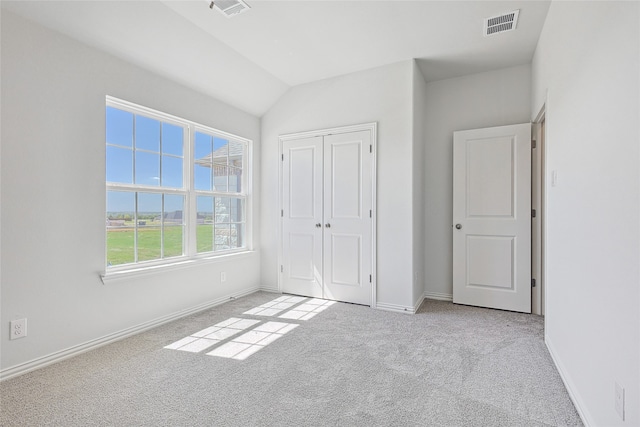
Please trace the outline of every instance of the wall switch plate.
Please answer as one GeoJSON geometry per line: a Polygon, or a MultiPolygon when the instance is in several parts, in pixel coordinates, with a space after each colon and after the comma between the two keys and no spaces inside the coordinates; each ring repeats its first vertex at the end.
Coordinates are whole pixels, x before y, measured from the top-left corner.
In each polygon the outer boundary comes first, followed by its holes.
{"type": "Polygon", "coordinates": [[[226,274],[225,272],[221,272],[220,275],[220,279],[221,283],[226,282],[226,274]]]}
{"type": "Polygon", "coordinates": [[[10,339],[12,340],[25,337],[27,336],[27,318],[20,319],[14,320],[10,322],[10,339]]]}
{"type": "Polygon", "coordinates": [[[624,421],[625,417],[624,416],[624,388],[622,387],[616,382],[615,385],[615,407],[616,411],[623,421],[624,421]]]}

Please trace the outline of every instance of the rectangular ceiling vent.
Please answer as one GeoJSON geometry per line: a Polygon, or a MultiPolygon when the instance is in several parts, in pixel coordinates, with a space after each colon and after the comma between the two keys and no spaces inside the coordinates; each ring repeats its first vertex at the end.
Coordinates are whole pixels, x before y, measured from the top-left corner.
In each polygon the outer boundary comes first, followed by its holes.
{"type": "Polygon", "coordinates": [[[519,13],[519,9],[514,11],[498,16],[487,18],[484,21],[484,36],[488,36],[503,32],[512,31],[516,29],[519,13]]]}
{"type": "Polygon", "coordinates": [[[230,18],[235,16],[251,8],[245,1],[241,0],[216,0],[210,2],[210,8],[214,8],[221,12],[225,17],[230,18]]]}

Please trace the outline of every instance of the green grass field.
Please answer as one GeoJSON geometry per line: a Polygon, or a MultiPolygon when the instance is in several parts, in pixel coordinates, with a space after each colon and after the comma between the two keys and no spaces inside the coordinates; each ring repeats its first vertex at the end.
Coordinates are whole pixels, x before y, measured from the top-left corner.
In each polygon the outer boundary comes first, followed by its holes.
{"type": "MultiPolygon", "coordinates": [[[[131,228],[108,229],[107,236],[107,256],[108,264],[112,266],[134,262],[134,236],[135,230],[131,228]]],[[[161,232],[159,227],[149,227],[138,228],[138,261],[158,260],[161,256],[161,232]]],[[[169,226],[164,229],[164,258],[183,255],[183,226],[169,226]]],[[[213,225],[209,224],[197,225],[197,252],[204,252],[213,250],[213,225]]]]}

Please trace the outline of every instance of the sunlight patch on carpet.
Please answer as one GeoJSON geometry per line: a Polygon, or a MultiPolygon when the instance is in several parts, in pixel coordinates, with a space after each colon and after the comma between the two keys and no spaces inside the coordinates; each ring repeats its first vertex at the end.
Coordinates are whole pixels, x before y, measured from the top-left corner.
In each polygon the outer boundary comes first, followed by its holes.
{"type": "Polygon", "coordinates": [[[257,327],[252,330],[241,335],[207,353],[207,355],[242,360],[255,353],[285,334],[299,326],[300,325],[280,322],[268,322],[257,327]]]}
{"type": "Polygon", "coordinates": [[[303,297],[287,296],[283,296],[261,305],[245,312],[243,314],[255,315],[262,316],[274,316],[283,311],[289,309],[295,305],[307,299],[303,297]]]}
{"type": "Polygon", "coordinates": [[[231,318],[212,326],[192,334],[163,348],[168,349],[184,351],[195,353],[200,352],[219,343],[223,340],[233,336],[261,322],[258,320],[235,318],[231,318]]]}
{"type": "Polygon", "coordinates": [[[335,304],[335,301],[331,301],[319,299],[312,299],[279,316],[279,318],[297,320],[308,320],[310,319],[319,313],[325,310],[332,305],[335,304]]]}
{"type": "MultiPolygon", "coordinates": [[[[237,317],[232,317],[224,321],[203,329],[164,347],[166,349],[195,353],[207,351],[207,355],[239,360],[243,360],[255,353],[299,326],[299,324],[274,321],[267,321],[237,317]]],[[[304,321],[309,320],[335,303],[336,301],[285,295],[244,312],[245,315],[269,316],[277,316],[281,319],[300,320],[304,321]]]]}

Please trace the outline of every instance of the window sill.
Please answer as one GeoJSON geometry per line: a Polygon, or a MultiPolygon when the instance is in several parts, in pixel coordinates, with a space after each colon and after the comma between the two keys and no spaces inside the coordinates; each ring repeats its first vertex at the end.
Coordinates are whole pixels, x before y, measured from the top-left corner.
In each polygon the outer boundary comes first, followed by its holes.
{"type": "Polygon", "coordinates": [[[130,269],[108,272],[104,274],[100,274],[100,278],[103,284],[106,285],[134,278],[145,277],[167,272],[209,264],[213,264],[246,258],[253,256],[257,253],[256,251],[248,250],[245,251],[199,258],[194,258],[158,265],[130,268],[130,269]]]}

